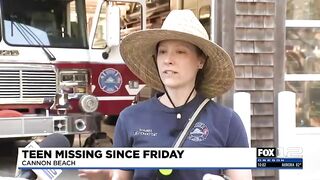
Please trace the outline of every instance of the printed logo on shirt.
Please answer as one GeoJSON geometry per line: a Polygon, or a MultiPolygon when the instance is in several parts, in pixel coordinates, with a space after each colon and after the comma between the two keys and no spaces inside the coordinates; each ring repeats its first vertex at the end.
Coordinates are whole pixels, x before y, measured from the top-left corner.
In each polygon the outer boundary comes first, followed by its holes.
{"type": "Polygon", "coordinates": [[[136,136],[157,136],[158,133],[152,131],[154,130],[150,129],[144,129],[140,128],[139,130],[134,131],[133,135],[136,136]]]}
{"type": "Polygon", "coordinates": [[[195,142],[199,142],[204,141],[207,137],[209,133],[209,130],[205,123],[199,122],[197,122],[191,130],[190,135],[189,133],[188,139],[195,142]]]}

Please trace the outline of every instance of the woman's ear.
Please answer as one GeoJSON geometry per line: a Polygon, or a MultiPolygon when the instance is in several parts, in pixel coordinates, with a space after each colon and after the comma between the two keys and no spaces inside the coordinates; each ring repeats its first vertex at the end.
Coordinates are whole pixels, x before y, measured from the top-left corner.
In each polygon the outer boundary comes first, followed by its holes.
{"type": "Polygon", "coordinates": [[[205,63],[205,58],[201,57],[200,57],[200,61],[198,67],[200,69],[202,69],[205,63]]]}

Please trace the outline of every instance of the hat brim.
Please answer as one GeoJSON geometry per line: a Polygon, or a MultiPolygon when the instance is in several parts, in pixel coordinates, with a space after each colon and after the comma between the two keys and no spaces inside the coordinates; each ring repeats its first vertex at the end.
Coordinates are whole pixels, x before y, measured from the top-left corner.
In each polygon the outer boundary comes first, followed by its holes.
{"type": "Polygon", "coordinates": [[[197,46],[208,56],[207,62],[203,68],[204,78],[197,89],[206,97],[210,98],[218,96],[229,90],[234,82],[235,74],[232,61],[229,55],[218,45],[208,40],[203,39],[203,38],[186,33],[171,30],[153,29],[151,30],[147,30],[135,32],[130,34],[123,39],[120,45],[120,52],[123,59],[132,72],[149,86],[155,89],[163,92],[163,88],[153,60],[153,55],[156,55],[156,46],[160,41],[167,40],[180,40],[188,42],[197,46]]]}

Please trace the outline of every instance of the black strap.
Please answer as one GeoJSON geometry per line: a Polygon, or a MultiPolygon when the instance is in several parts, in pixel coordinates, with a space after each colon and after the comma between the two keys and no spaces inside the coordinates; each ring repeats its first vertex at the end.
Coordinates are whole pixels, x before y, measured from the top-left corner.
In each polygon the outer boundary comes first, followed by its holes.
{"type": "Polygon", "coordinates": [[[188,134],[190,133],[191,127],[193,127],[196,122],[197,122],[198,116],[201,111],[210,100],[211,99],[206,98],[198,107],[192,116],[187,123],[185,127],[181,133],[178,136],[173,146],[175,148],[182,147],[182,146],[186,139],[188,134]]]}

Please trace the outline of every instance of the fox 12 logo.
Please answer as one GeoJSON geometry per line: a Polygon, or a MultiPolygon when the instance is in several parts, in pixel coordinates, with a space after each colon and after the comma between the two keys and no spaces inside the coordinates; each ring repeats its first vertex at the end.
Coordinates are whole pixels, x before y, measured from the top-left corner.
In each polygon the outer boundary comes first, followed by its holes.
{"type": "Polygon", "coordinates": [[[271,147],[267,148],[263,148],[259,147],[261,148],[257,148],[257,157],[264,157],[274,158],[278,157],[283,158],[302,158],[303,156],[303,151],[301,147],[295,147],[279,148],[271,147]]]}

